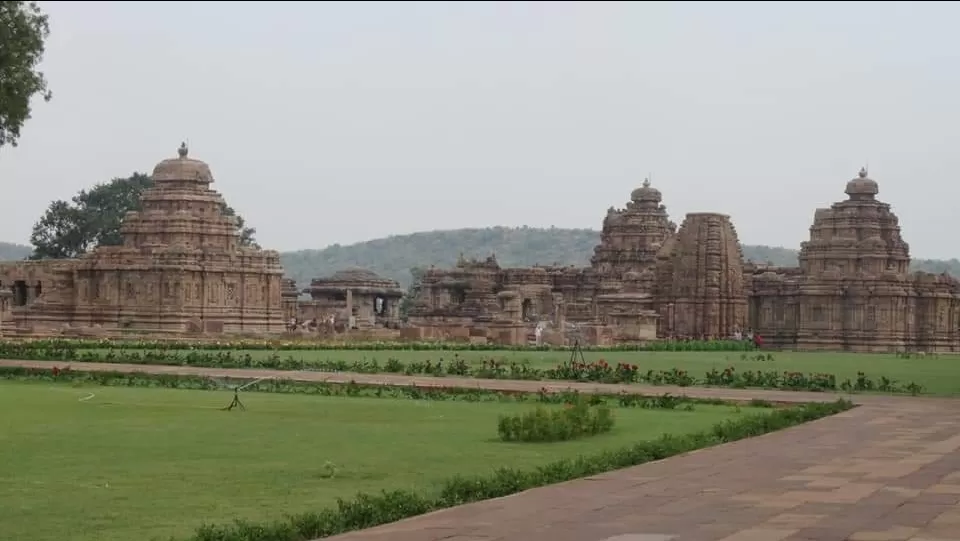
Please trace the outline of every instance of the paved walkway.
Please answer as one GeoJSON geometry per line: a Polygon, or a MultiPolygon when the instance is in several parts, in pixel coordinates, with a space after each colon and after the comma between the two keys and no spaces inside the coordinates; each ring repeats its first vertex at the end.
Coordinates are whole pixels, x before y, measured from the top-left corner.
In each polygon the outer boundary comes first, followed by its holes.
{"type": "MultiPolygon", "coordinates": [[[[685,541],[944,541],[960,541],[960,400],[852,395],[860,408],[798,427],[623,470],[446,510],[372,529],[329,538],[338,541],[685,541]]],[[[446,378],[417,378],[400,376],[207,369],[183,367],[73,363],[72,370],[110,370],[228,376],[280,377],[317,381],[488,387],[507,390],[535,390],[541,388],[617,391],[626,387],[618,386],[446,378]]],[[[836,396],[827,394],[721,389],[629,386],[634,391],[747,400],[753,397],[779,401],[833,400],[836,396]]],[[[0,365],[46,367],[65,363],[0,360],[0,365]]]]}

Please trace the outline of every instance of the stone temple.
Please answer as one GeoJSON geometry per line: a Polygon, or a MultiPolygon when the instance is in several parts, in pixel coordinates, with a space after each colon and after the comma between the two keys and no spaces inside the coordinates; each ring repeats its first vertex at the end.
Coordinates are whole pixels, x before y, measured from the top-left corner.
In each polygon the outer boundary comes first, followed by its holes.
{"type": "Polygon", "coordinates": [[[75,260],[0,263],[0,331],[6,336],[191,336],[293,334],[339,335],[348,339],[455,340],[516,345],[534,343],[614,345],[665,339],[713,339],[757,332],[769,346],[803,350],[960,352],[960,282],[950,276],[909,272],[910,253],[890,205],[877,199],[879,185],[863,170],[845,185],[846,199],[815,212],[809,240],[802,244],[797,268],[781,268],[744,261],[736,230],[728,215],[708,212],[688,213],[678,227],[670,218],[661,193],[645,180],[622,209],[609,208],[603,220],[601,237],[588,266],[501,267],[495,255],[479,259],[462,257],[452,269],[426,269],[412,297],[407,299],[397,283],[362,268],[349,268],[315,280],[304,290],[282,275],[278,253],[241,246],[235,219],[222,215],[223,199],[209,188],[214,179],[206,163],[190,158],[184,144],[176,157],[160,162],[153,171],[154,187],[142,194],[142,209],[124,217],[121,246],[101,246],[75,260]],[[407,303],[407,322],[400,316],[401,303],[407,303]]]}
{"type": "Polygon", "coordinates": [[[588,268],[565,267],[501,268],[493,255],[483,261],[461,259],[454,270],[429,269],[425,274],[409,314],[412,327],[406,334],[422,338],[490,339],[508,343],[526,343],[534,333],[549,342],[569,342],[571,337],[592,344],[643,342],[659,338],[691,338],[731,336],[745,328],[748,305],[745,290],[743,261],[737,234],[728,216],[714,213],[689,213],[679,228],[669,218],[660,192],[647,181],[634,191],[623,209],[610,208],[603,222],[601,240],[588,268]]]}
{"type": "Polygon", "coordinates": [[[99,247],[77,259],[57,261],[28,261],[0,264],[0,288],[9,292],[3,303],[2,323],[5,336],[41,336],[57,334],[115,336],[125,333],[135,335],[188,335],[198,333],[240,333],[249,334],[282,332],[284,327],[281,288],[282,271],[278,253],[241,246],[235,218],[222,215],[223,198],[209,187],[214,178],[207,163],[188,157],[188,148],[182,144],[176,157],[161,161],[153,170],[154,186],[141,194],[142,210],[126,214],[121,227],[123,245],[99,247]]]}
{"type": "Polygon", "coordinates": [[[454,269],[428,269],[409,313],[412,327],[402,332],[410,338],[492,341],[514,344],[542,341],[569,344],[574,338],[590,344],[636,343],[655,339],[724,338],[756,331],[768,345],[800,350],[883,351],[960,351],[960,282],[945,274],[909,273],[909,247],[901,237],[899,223],[889,204],[877,200],[878,184],[863,170],[846,185],[847,199],[815,213],[809,241],[802,244],[798,268],[781,268],[744,262],[735,228],[727,215],[712,213],[688,213],[679,228],[670,220],[660,192],[645,181],[623,209],[608,209],[599,243],[589,267],[501,268],[494,255],[482,260],[461,258],[454,269]]]}
{"type": "Polygon", "coordinates": [[[753,268],[747,278],[750,307],[750,325],[775,346],[808,350],[891,351],[915,350],[926,351],[960,351],[960,282],[945,274],[909,273],[909,247],[902,238],[898,219],[889,205],[878,200],[879,186],[864,170],[846,184],[847,199],[815,212],[809,241],[802,243],[798,268],[753,268]]]}
{"type": "Polygon", "coordinates": [[[299,317],[303,319],[331,323],[342,322],[344,330],[370,331],[377,328],[398,328],[400,324],[399,308],[404,292],[396,281],[381,277],[371,271],[360,268],[352,268],[339,271],[328,277],[315,278],[304,292],[310,294],[310,300],[299,302],[299,317]]]}

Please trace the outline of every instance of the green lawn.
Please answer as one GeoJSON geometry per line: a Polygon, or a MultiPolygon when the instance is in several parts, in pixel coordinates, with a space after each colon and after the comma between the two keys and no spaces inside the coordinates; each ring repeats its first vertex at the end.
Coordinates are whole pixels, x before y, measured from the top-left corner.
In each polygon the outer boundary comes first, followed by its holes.
{"type": "MultiPolygon", "coordinates": [[[[721,370],[732,365],[737,371],[756,370],[797,371],[807,373],[814,372],[835,374],[840,381],[847,378],[854,380],[861,371],[874,380],[884,376],[905,384],[912,381],[923,386],[926,393],[945,395],[960,395],[960,355],[904,359],[891,354],[771,352],[776,360],[772,362],[743,361],[739,352],[584,352],[588,361],[603,359],[612,364],[619,362],[636,364],[643,370],[668,370],[674,368],[685,370],[701,380],[707,371],[715,368],[721,370]]],[[[444,359],[447,363],[456,356],[477,363],[484,359],[494,359],[524,363],[539,368],[550,368],[570,359],[570,352],[510,351],[414,351],[300,350],[275,352],[280,356],[315,361],[344,361],[351,362],[363,359],[375,359],[382,365],[391,357],[403,362],[444,359]]],[[[263,350],[235,351],[235,355],[249,354],[254,358],[264,358],[275,353],[263,350]]]]}
{"type": "Polygon", "coordinates": [[[497,440],[497,415],[535,408],[533,404],[447,402],[248,393],[243,399],[249,411],[220,411],[233,397],[229,392],[141,389],[2,382],[0,388],[0,467],[0,527],[3,539],[41,541],[123,541],[187,535],[203,522],[225,522],[239,518],[261,520],[320,508],[359,491],[419,487],[427,489],[458,473],[485,473],[499,466],[529,467],[671,433],[697,432],[723,420],[759,409],[696,405],[694,412],[614,408],[617,424],[611,433],[576,441],[547,444],[506,444],[497,440]],[[330,479],[330,463],[337,471],[330,479]]]}

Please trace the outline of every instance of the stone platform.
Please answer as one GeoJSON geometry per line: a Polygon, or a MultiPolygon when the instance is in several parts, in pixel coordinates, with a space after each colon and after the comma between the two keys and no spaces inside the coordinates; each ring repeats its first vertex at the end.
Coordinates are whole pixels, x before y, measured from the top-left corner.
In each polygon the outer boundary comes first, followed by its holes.
{"type": "MultiPolygon", "coordinates": [[[[960,541],[960,400],[879,396],[846,395],[860,406],[841,414],[793,428],[618,471],[424,515],[385,526],[329,538],[338,541],[642,541],[960,541]]],[[[197,374],[215,377],[276,377],[316,381],[454,386],[536,391],[542,388],[577,388],[583,391],[617,392],[627,386],[347,374],[83,363],[73,363],[72,370],[197,374]]],[[[841,395],[725,389],[629,386],[630,391],[654,394],[668,393],[739,400],[754,398],[785,402],[837,399],[841,395]]],[[[30,361],[0,361],[1,366],[64,367],[65,363],[30,361]]]]}

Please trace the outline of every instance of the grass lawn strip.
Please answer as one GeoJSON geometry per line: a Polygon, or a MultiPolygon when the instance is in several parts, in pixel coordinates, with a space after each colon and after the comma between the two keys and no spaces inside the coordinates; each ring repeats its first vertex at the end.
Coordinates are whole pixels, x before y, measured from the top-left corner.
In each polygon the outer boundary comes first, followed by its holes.
{"type": "MultiPolygon", "coordinates": [[[[43,541],[64,539],[116,541],[171,536],[187,539],[203,523],[229,523],[236,519],[269,522],[288,513],[311,517],[310,510],[336,507],[338,498],[349,500],[358,492],[373,494],[397,490],[439,498],[445,482],[460,475],[479,480],[504,466],[527,472],[556,463],[576,463],[577,456],[620,449],[640,440],[655,439],[664,433],[689,434],[707,430],[725,420],[746,419],[773,409],[697,404],[694,411],[632,408],[615,408],[616,426],[612,432],[584,439],[551,444],[503,443],[497,437],[498,415],[525,412],[536,406],[523,403],[353,398],[346,396],[307,396],[289,393],[254,393],[242,396],[248,411],[222,412],[233,393],[91,385],[80,381],[62,382],[0,382],[0,409],[18,412],[0,420],[0,518],[5,538],[43,541]]],[[[443,496],[458,501],[469,497],[459,494],[443,496]]],[[[353,528],[358,518],[335,528],[353,528]]]]}
{"type": "MultiPolygon", "coordinates": [[[[335,483],[337,478],[343,479],[342,474],[351,477],[351,487],[369,488],[374,494],[378,490],[399,487],[400,492],[384,493],[382,496],[361,496],[359,499],[340,501],[337,508],[328,507],[327,510],[318,514],[313,513],[300,514],[295,520],[271,524],[265,531],[262,524],[255,527],[245,523],[220,529],[220,527],[205,528],[191,539],[305,539],[382,523],[391,520],[400,512],[401,517],[417,514],[425,504],[428,510],[463,501],[473,501],[481,497],[494,497],[505,490],[503,476],[509,474],[515,476],[507,485],[521,490],[535,486],[575,478],[579,472],[588,476],[591,472],[606,470],[596,470],[598,462],[584,461],[584,459],[564,460],[563,451],[579,455],[582,450],[576,450],[575,445],[589,445],[591,449],[604,449],[606,445],[598,445],[605,441],[616,446],[616,438],[624,435],[624,426],[629,432],[631,442],[648,433],[629,430],[630,419],[637,419],[636,413],[672,416],[669,425],[653,431],[663,432],[669,428],[681,428],[676,423],[677,415],[688,415],[690,418],[704,420],[704,414],[718,408],[730,414],[735,421],[702,434],[700,438],[668,438],[639,454],[637,446],[633,446],[633,453],[606,453],[599,464],[629,465],[647,456],[648,460],[681,452],[693,444],[700,446],[727,441],[738,434],[743,435],[743,426],[736,432],[735,427],[747,423],[748,433],[757,434],[789,421],[794,422],[797,418],[783,418],[784,415],[796,415],[796,410],[772,412],[774,422],[763,422],[758,426],[756,416],[752,414],[753,410],[731,406],[705,406],[696,404],[696,411],[683,411],[682,409],[675,412],[624,408],[617,409],[617,428],[612,433],[582,441],[564,442],[560,456],[538,451],[535,462],[523,462],[521,459],[519,471],[500,470],[495,478],[500,480],[491,486],[489,473],[466,479],[461,477],[452,485],[448,482],[437,497],[436,476],[431,472],[418,478],[421,482],[411,482],[388,474],[381,479],[374,479],[372,485],[357,485],[357,477],[369,481],[370,469],[353,470],[332,460],[323,460],[319,467],[316,449],[324,449],[324,446],[314,446],[311,452],[296,445],[304,445],[304,438],[298,434],[289,450],[283,444],[285,434],[270,434],[269,430],[285,427],[298,432],[306,428],[319,428],[321,434],[329,431],[327,426],[310,427],[309,422],[298,422],[302,418],[282,412],[280,422],[265,423],[266,428],[255,427],[247,440],[243,439],[248,433],[237,430],[238,427],[229,424],[236,419],[242,420],[245,414],[229,413],[217,410],[223,407],[228,393],[189,393],[183,391],[101,388],[74,381],[75,389],[63,384],[36,383],[19,385],[30,389],[49,387],[53,391],[70,393],[70,411],[52,412],[54,404],[31,404],[31,415],[42,415],[43,412],[52,413],[56,424],[63,423],[63,430],[32,430],[26,428],[43,426],[49,414],[42,419],[28,416],[21,418],[16,426],[11,422],[8,430],[0,431],[0,435],[11,436],[25,445],[36,445],[38,448],[31,451],[25,449],[3,448],[0,457],[5,465],[0,476],[7,481],[14,476],[30,473],[30,468],[23,465],[23,460],[43,462],[44,457],[58,463],[52,466],[48,464],[39,469],[59,477],[76,478],[74,489],[93,493],[81,498],[70,497],[54,511],[44,507],[45,495],[43,493],[37,501],[37,494],[52,486],[58,495],[65,492],[56,480],[44,480],[42,476],[30,476],[35,481],[19,485],[17,483],[6,483],[0,486],[15,487],[20,513],[14,513],[14,517],[4,517],[2,509],[17,509],[17,506],[6,505],[0,500],[0,519],[5,524],[20,516],[34,517],[27,521],[31,539],[45,539],[43,532],[37,532],[38,524],[50,523],[50,517],[95,496],[110,496],[117,491],[108,491],[110,481],[106,477],[113,477],[108,469],[105,471],[95,465],[83,464],[84,460],[101,461],[108,456],[110,466],[121,469],[116,479],[120,479],[120,486],[134,491],[149,491],[152,495],[155,490],[142,484],[153,484],[161,488],[165,487],[170,494],[164,495],[162,490],[157,501],[177,505],[183,501],[183,494],[178,494],[191,484],[193,477],[212,494],[203,493],[204,499],[189,506],[203,519],[210,521],[224,516],[215,512],[218,508],[231,511],[227,518],[243,517],[248,520],[259,520],[266,516],[276,516],[276,508],[271,502],[267,510],[263,506],[248,502],[245,506],[243,501],[233,503],[229,494],[220,494],[221,490],[228,492],[231,487],[242,491],[245,488],[256,494],[269,493],[280,488],[285,494],[299,494],[297,484],[284,483],[284,476],[300,480],[309,486],[316,476],[329,485],[335,483]],[[53,449],[62,448],[57,441],[31,442],[30,434],[43,438],[82,440],[84,436],[76,433],[89,431],[93,436],[93,443],[84,441],[80,449],[88,449],[92,444],[97,452],[85,454],[72,453],[69,455],[54,452],[53,449]],[[280,449],[266,454],[244,455],[243,450],[233,453],[222,450],[224,438],[222,437],[225,429],[242,448],[249,445],[280,449]],[[163,400],[159,405],[154,400],[144,400],[144,396],[159,396],[150,393],[174,393],[175,395],[204,395],[218,397],[215,405],[193,398],[184,405],[180,400],[163,400]],[[146,393],[138,396],[133,402],[133,408],[126,407],[123,401],[104,401],[105,393],[146,393]],[[106,412],[106,419],[96,418],[92,425],[90,420],[72,418],[79,410],[84,416],[90,415],[90,410],[81,410],[79,407],[95,405],[106,412]],[[96,480],[85,479],[83,475],[70,475],[61,471],[67,465],[79,466],[88,476],[90,472],[96,472],[97,479],[104,478],[104,485],[100,487],[96,480]],[[250,471],[263,473],[260,481],[240,475],[240,479],[233,479],[237,472],[248,473],[239,463],[245,459],[254,463],[250,471]],[[218,426],[205,430],[202,422],[196,424],[189,422],[197,414],[202,420],[211,415],[219,422],[209,424],[218,426]],[[197,470],[197,462],[222,474],[212,480],[205,478],[205,471],[197,470]],[[132,442],[135,452],[110,438],[136,436],[132,442]],[[250,537],[252,526],[257,531],[272,532],[269,537],[250,537]],[[191,442],[202,447],[184,452],[183,445],[191,442]],[[149,468],[145,476],[140,463],[146,455],[149,468]],[[547,460],[561,459],[549,467],[537,467],[547,460]],[[200,413],[183,415],[181,409],[197,409],[200,413]],[[152,442],[148,449],[136,449],[137,444],[152,442]],[[30,512],[42,513],[46,517],[43,521],[30,512]],[[209,433],[216,438],[213,445],[207,439],[209,433]],[[260,471],[274,464],[275,471],[260,471]],[[424,499],[423,494],[434,494],[433,499],[424,499]],[[283,453],[302,454],[291,458],[283,453]],[[219,421],[226,414],[227,423],[220,423],[219,421]],[[194,466],[181,468],[179,462],[194,466]],[[172,415],[169,413],[177,410],[181,415],[172,415]],[[216,502],[230,502],[228,507],[216,502]],[[29,499],[32,488],[34,500],[29,499]],[[291,462],[298,466],[290,469],[291,462]],[[138,482],[131,484],[131,477],[138,482]],[[171,438],[171,430],[177,434],[171,438]],[[523,471],[525,465],[531,469],[523,471]],[[205,498],[216,494],[216,498],[205,498]],[[371,510],[377,510],[372,517],[371,510]],[[149,436],[151,432],[154,436],[152,440],[149,436]],[[224,477],[231,482],[223,482],[224,477]],[[155,415],[162,419],[151,418],[155,415]],[[12,456],[3,456],[3,452],[12,456]],[[270,457],[264,462],[264,456],[270,457]],[[626,418],[620,412],[625,412],[626,418]],[[95,445],[98,441],[101,447],[95,445]]],[[[136,516],[136,509],[130,510],[108,502],[96,506],[100,513],[91,513],[87,522],[77,523],[77,517],[70,518],[70,535],[65,535],[63,531],[51,531],[50,539],[63,537],[77,538],[77,528],[89,527],[90,537],[80,537],[81,539],[111,539],[109,532],[105,534],[101,532],[112,525],[122,525],[127,517],[136,516]]],[[[136,525],[131,525],[138,533],[144,531],[145,524],[151,532],[164,531],[164,521],[173,516],[180,519],[170,528],[179,533],[185,526],[181,517],[187,516],[163,506],[161,516],[152,517],[148,514],[135,519],[136,525]]],[[[519,455],[514,451],[506,452],[506,457],[497,457],[496,454],[477,457],[459,455],[461,458],[472,458],[466,465],[468,474],[474,471],[491,471],[497,464],[507,463],[515,467],[518,464],[514,459],[519,455]]],[[[426,456],[424,450],[414,454],[417,460],[430,459],[430,464],[438,465],[438,472],[464,474],[464,463],[458,460],[453,463],[453,469],[441,469],[451,465],[451,461],[442,456],[426,456]]],[[[299,503],[318,503],[310,497],[322,498],[322,493],[330,497],[329,492],[318,491],[316,486],[304,489],[309,492],[283,508],[285,513],[297,513],[299,503]]],[[[459,403],[459,406],[483,410],[484,416],[495,417],[504,410],[494,410],[502,407],[529,408],[520,404],[482,404],[459,403]]],[[[474,451],[489,452],[490,445],[496,441],[490,426],[482,428],[475,422],[473,429],[481,431],[486,439],[474,451]]],[[[836,407],[834,405],[809,406],[803,409],[803,419],[825,413],[816,409],[836,407]]],[[[341,400],[356,402],[357,398],[285,397],[316,402],[341,400]]],[[[12,398],[15,403],[29,403],[29,400],[19,400],[14,392],[0,392],[0,408],[4,398],[12,398]]],[[[420,433],[415,443],[434,449],[435,446],[427,443],[432,439],[420,433]]],[[[343,437],[326,440],[326,447],[337,448],[343,445],[343,437]]],[[[124,504],[138,506],[137,497],[121,498],[124,504]]],[[[458,403],[433,403],[440,407],[431,409],[435,412],[458,403]]],[[[391,427],[403,426],[403,419],[386,422],[391,427]]],[[[269,408],[269,400],[260,416],[278,411],[269,408]]],[[[342,402],[334,404],[335,407],[324,408],[325,412],[338,411],[342,402]]],[[[419,404],[422,412],[424,404],[432,403],[423,401],[406,401],[407,404],[419,404]]],[[[643,419],[642,429],[649,429],[652,426],[648,418],[643,419]]],[[[376,403],[404,403],[398,400],[367,401],[376,403]]],[[[18,385],[9,383],[0,386],[5,391],[18,385]]],[[[546,444],[551,453],[558,449],[557,444],[546,444]]],[[[283,494],[272,497],[270,501],[284,501],[283,494]]],[[[354,451],[346,452],[347,457],[363,456],[354,451]]],[[[116,540],[124,538],[131,532],[118,534],[116,540]]],[[[55,522],[39,528],[55,528],[55,522]]],[[[128,378],[143,378],[137,375],[122,375],[128,378]]],[[[383,442],[378,439],[376,445],[382,450],[383,442]]],[[[454,425],[459,428],[465,423],[456,421],[454,425]]],[[[306,437],[307,445],[316,441],[306,437]]],[[[242,494],[230,493],[242,499],[242,494]]],[[[405,429],[400,430],[403,435],[409,432],[405,429]]],[[[153,510],[155,506],[148,506],[147,511],[153,510]]],[[[348,423],[352,428],[356,423],[352,421],[348,423]]],[[[492,393],[503,398],[503,393],[492,393]]],[[[452,432],[441,428],[441,433],[452,432]]],[[[268,395],[257,395],[258,403],[260,398],[268,395]]],[[[285,398],[277,395],[268,398],[285,398]]],[[[414,467],[413,471],[425,471],[414,467]]],[[[509,444],[497,443],[500,447],[509,444]]],[[[166,380],[174,376],[163,376],[166,380]]],[[[474,445],[473,440],[466,446],[474,445]]],[[[512,444],[522,446],[531,444],[512,444]]]]}
{"type": "Polygon", "coordinates": [[[747,438],[796,425],[849,409],[852,403],[840,400],[834,403],[811,404],[721,423],[704,432],[680,436],[666,435],[656,440],[642,442],[614,451],[603,451],[598,454],[560,461],[528,471],[501,467],[491,475],[471,477],[458,476],[448,481],[437,495],[406,491],[387,491],[374,495],[361,493],[352,500],[339,500],[336,508],[328,508],[316,513],[290,516],[286,519],[264,524],[241,521],[229,526],[204,526],[190,541],[306,541],[384,524],[436,510],[481,500],[501,497],[534,488],[657,460],[716,444],[747,438]]]}

